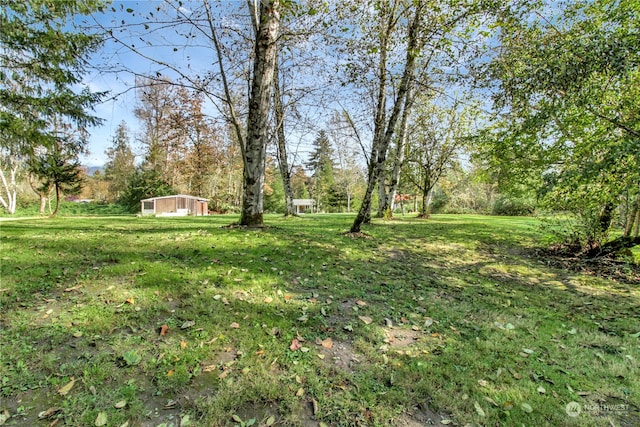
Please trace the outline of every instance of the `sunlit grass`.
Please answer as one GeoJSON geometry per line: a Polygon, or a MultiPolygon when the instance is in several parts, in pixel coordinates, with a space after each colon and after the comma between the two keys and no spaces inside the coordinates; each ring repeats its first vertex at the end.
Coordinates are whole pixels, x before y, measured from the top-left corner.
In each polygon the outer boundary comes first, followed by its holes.
{"type": "Polygon", "coordinates": [[[319,421],[332,425],[404,425],[410,420],[425,422],[425,407],[458,424],[509,425],[630,425],[639,420],[640,347],[638,343],[640,294],[638,287],[604,278],[551,268],[529,254],[546,240],[533,219],[438,215],[427,221],[407,217],[375,222],[364,230],[372,238],[354,239],[344,235],[353,217],[346,215],[308,215],[291,219],[269,216],[264,231],[222,228],[237,219],[230,216],[195,218],[74,218],[12,221],[1,224],[0,347],[0,406],[14,415],[6,425],[36,424],[38,412],[57,406],[67,425],[92,425],[100,412],[107,413],[110,425],[172,422],[175,426],[186,414],[195,425],[234,425],[231,415],[264,423],[272,415],[280,425],[305,425],[319,421]],[[573,400],[585,406],[613,402],[629,405],[630,410],[598,414],[586,410],[577,418],[568,417],[564,406],[573,400]],[[74,377],[77,382],[66,396],[56,393],[74,377]],[[304,350],[289,348],[296,339],[304,350]],[[128,403],[122,409],[113,406],[123,399],[128,403]]]}

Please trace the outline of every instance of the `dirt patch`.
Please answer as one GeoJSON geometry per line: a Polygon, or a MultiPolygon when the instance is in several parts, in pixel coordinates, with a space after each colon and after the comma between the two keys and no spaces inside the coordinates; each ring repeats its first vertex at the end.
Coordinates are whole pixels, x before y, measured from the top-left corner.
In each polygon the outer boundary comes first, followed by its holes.
{"type": "Polygon", "coordinates": [[[423,427],[427,425],[430,426],[441,426],[450,425],[451,422],[447,415],[439,414],[431,409],[427,403],[423,403],[415,406],[398,418],[394,423],[395,426],[400,427],[423,427]],[[450,422],[443,423],[443,421],[447,420],[450,422]]]}
{"type": "Polygon", "coordinates": [[[395,348],[405,348],[410,346],[416,343],[423,335],[420,331],[415,331],[411,329],[397,329],[385,328],[385,341],[390,347],[395,348]]]}
{"type": "Polygon", "coordinates": [[[321,356],[325,364],[345,373],[353,373],[355,366],[361,362],[362,356],[358,355],[350,342],[344,341],[339,342],[333,341],[333,345],[329,348],[324,346],[319,347],[318,352],[321,356]]]}

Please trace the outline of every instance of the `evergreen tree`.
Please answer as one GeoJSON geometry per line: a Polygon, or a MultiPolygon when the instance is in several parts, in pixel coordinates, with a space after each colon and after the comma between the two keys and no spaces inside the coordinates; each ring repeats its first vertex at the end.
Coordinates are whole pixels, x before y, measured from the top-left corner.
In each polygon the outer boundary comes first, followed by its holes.
{"type": "Polygon", "coordinates": [[[47,151],[31,159],[30,167],[31,171],[40,179],[41,183],[38,190],[43,192],[50,188],[54,189],[56,200],[55,208],[51,215],[52,217],[56,216],[59,211],[62,194],[72,195],[77,194],[81,191],[84,180],[83,170],[77,158],[77,154],[74,150],[69,148],[71,144],[60,143],[47,151]]]}
{"type": "MultiPolygon", "coordinates": [[[[100,120],[89,112],[104,94],[91,92],[88,88],[76,90],[85,71],[85,58],[101,44],[101,36],[74,29],[73,23],[77,14],[88,14],[101,7],[102,3],[94,0],[49,2],[38,0],[24,0],[18,1],[2,0],[0,10],[0,122],[0,152],[8,163],[7,168],[11,173],[11,183],[15,186],[14,174],[17,162],[25,162],[39,167],[78,163],[67,156],[76,157],[86,147],[85,128],[99,124],[100,120]],[[70,125],[80,132],[82,139],[76,140],[68,147],[61,147],[69,140],[59,137],[56,122],[70,125]]],[[[8,188],[7,192],[15,194],[15,189],[8,188]]],[[[4,173],[0,168],[0,174],[4,179],[4,173]]]]}
{"type": "Polygon", "coordinates": [[[130,147],[129,130],[125,122],[123,120],[118,126],[112,141],[112,146],[105,151],[109,159],[105,166],[105,179],[109,184],[109,201],[115,201],[119,199],[127,188],[132,176],[135,172],[135,167],[134,163],[135,157],[130,147]]]}
{"type": "Polygon", "coordinates": [[[306,165],[311,174],[309,181],[309,190],[312,196],[316,201],[317,209],[322,210],[329,206],[329,197],[332,188],[335,184],[334,171],[333,150],[329,139],[325,131],[321,130],[313,143],[314,149],[306,165]]]}

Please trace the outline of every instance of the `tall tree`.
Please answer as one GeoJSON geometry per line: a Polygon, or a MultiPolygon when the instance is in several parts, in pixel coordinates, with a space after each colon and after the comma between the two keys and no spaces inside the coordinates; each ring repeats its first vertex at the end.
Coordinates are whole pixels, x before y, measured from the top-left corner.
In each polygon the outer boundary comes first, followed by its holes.
{"type": "Polygon", "coordinates": [[[47,189],[52,188],[55,195],[55,208],[51,214],[51,218],[57,215],[60,208],[62,194],[73,195],[77,194],[81,191],[84,179],[83,169],[78,159],[77,151],[74,150],[74,144],[70,140],[74,136],[68,133],[66,137],[57,137],[59,143],[49,148],[45,151],[41,151],[37,156],[31,158],[29,166],[31,172],[39,178],[41,182],[37,189],[41,192],[47,191],[47,189]]]}
{"type": "Polygon", "coordinates": [[[334,169],[333,150],[326,131],[321,130],[313,143],[313,150],[306,165],[311,173],[310,182],[310,189],[311,196],[316,200],[316,209],[323,210],[329,207],[329,196],[335,184],[334,173],[334,169]]]}
{"type": "MultiPolygon", "coordinates": [[[[91,92],[88,88],[76,91],[86,70],[86,57],[97,49],[103,39],[100,35],[85,31],[80,31],[74,27],[74,17],[78,14],[87,14],[103,6],[101,1],[81,1],[47,2],[36,0],[21,1],[3,1],[0,11],[0,66],[0,147],[11,176],[15,178],[16,162],[21,159],[33,162],[39,147],[55,151],[64,140],[60,140],[53,125],[53,120],[63,120],[82,130],[90,126],[99,124],[100,120],[90,112],[104,94],[91,92]]],[[[11,177],[8,183],[1,168],[3,185],[9,193],[15,195],[15,181],[11,177]]],[[[0,202],[12,214],[15,208],[15,197],[7,202],[0,198],[0,202]]]]}
{"type": "Polygon", "coordinates": [[[296,213],[293,203],[293,188],[291,182],[291,171],[290,171],[286,138],[285,133],[285,114],[283,102],[283,95],[280,89],[280,80],[278,58],[277,56],[274,79],[274,108],[276,124],[276,137],[278,165],[283,184],[285,200],[285,216],[295,215],[296,213]]]}
{"type": "Polygon", "coordinates": [[[420,191],[422,200],[420,214],[421,218],[428,218],[430,214],[429,206],[432,192],[439,179],[444,175],[449,165],[455,160],[458,153],[468,139],[471,132],[470,123],[473,109],[461,107],[457,101],[451,105],[438,105],[437,100],[427,99],[419,99],[417,108],[407,131],[407,162],[405,173],[409,181],[420,191]]]}
{"type": "Polygon", "coordinates": [[[500,23],[500,54],[489,66],[489,82],[496,82],[496,109],[499,113],[488,133],[486,157],[493,165],[503,183],[530,183],[548,207],[572,213],[578,221],[579,243],[596,251],[609,232],[616,207],[625,194],[636,195],[640,189],[640,108],[640,41],[637,30],[640,26],[640,16],[637,12],[637,2],[621,2],[612,0],[574,1],[566,3],[565,8],[549,7],[500,23]]]}
{"type": "MultiPolygon", "coordinates": [[[[190,4],[188,9],[181,1],[168,1],[150,11],[143,5],[136,15],[131,8],[130,23],[123,25],[118,18],[111,29],[112,40],[144,59],[158,65],[157,73],[178,75],[181,85],[201,91],[230,125],[240,149],[243,166],[243,197],[240,224],[250,226],[263,226],[263,186],[265,171],[266,146],[269,141],[268,120],[272,96],[272,86],[275,68],[276,40],[279,32],[281,5],[279,0],[250,0],[243,6],[233,2],[190,4]],[[213,60],[213,68],[207,60],[205,68],[190,59],[204,55],[202,49],[207,49],[213,60]],[[156,50],[153,55],[146,54],[145,45],[165,46],[168,50],[166,58],[156,50]],[[181,37],[180,41],[165,37],[166,32],[154,32],[152,28],[171,28],[181,37]],[[171,58],[178,49],[184,49],[185,55],[178,61],[172,62],[171,58]],[[225,9],[230,19],[223,19],[219,9],[225,9]],[[157,35],[161,40],[153,39],[157,35]]],[[[125,71],[134,71],[124,66],[125,71]]]]}
{"type": "Polygon", "coordinates": [[[185,135],[175,127],[176,115],[180,115],[182,107],[177,87],[171,79],[161,76],[156,78],[144,77],[138,77],[136,82],[138,97],[138,102],[134,110],[134,114],[142,124],[142,132],[138,139],[145,150],[144,167],[155,170],[159,173],[163,180],[175,186],[178,180],[177,165],[184,151],[185,135]]]}
{"type": "Polygon", "coordinates": [[[109,183],[109,197],[110,201],[116,201],[121,197],[128,186],[133,174],[135,173],[135,157],[131,148],[130,143],[129,129],[123,120],[118,126],[112,140],[112,146],[107,149],[106,153],[108,160],[104,167],[105,180],[109,183]]]}
{"type": "Polygon", "coordinates": [[[280,5],[279,0],[261,0],[259,7],[259,13],[255,18],[255,45],[253,71],[253,76],[248,104],[247,131],[246,141],[243,147],[243,161],[244,165],[243,184],[243,199],[240,224],[253,227],[263,225],[263,187],[265,176],[266,151],[269,140],[267,122],[269,114],[273,83],[276,64],[277,40],[280,22],[280,5]]]}

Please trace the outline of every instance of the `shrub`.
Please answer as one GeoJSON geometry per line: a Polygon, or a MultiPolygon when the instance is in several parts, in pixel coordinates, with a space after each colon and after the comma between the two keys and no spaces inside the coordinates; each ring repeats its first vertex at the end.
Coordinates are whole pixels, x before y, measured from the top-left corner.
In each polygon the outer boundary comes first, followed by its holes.
{"type": "Polygon", "coordinates": [[[535,210],[535,205],[532,199],[513,197],[506,195],[500,195],[495,201],[492,211],[492,215],[509,216],[523,216],[532,215],[535,210]]]}

